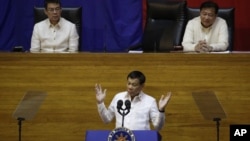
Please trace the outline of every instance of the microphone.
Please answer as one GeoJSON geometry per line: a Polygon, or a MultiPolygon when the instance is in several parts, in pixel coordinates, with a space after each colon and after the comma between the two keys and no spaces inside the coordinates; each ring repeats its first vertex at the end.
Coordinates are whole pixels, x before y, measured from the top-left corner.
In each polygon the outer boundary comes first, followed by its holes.
{"type": "Polygon", "coordinates": [[[122,114],[120,110],[122,110],[123,101],[122,100],[118,100],[117,104],[117,108],[118,114],[119,112],[122,116],[122,114]]]}
{"type": "Polygon", "coordinates": [[[122,100],[118,100],[117,105],[117,109],[118,113],[122,116],[122,128],[124,124],[124,119],[125,115],[126,115],[130,112],[131,106],[131,102],[128,100],[125,101],[125,108],[122,108],[123,102],[122,100]]]}
{"type": "Polygon", "coordinates": [[[126,109],[128,110],[128,114],[130,112],[131,104],[132,103],[128,100],[126,100],[125,103],[126,109]]]}
{"type": "Polygon", "coordinates": [[[117,105],[117,109],[122,109],[123,101],[122,100],[118,100],[117,105]]]}

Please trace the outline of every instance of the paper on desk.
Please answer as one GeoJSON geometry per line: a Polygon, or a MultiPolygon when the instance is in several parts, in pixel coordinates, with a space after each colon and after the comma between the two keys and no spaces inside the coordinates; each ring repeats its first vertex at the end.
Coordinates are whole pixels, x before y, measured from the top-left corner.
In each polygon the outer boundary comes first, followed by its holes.
{"type": "Polygon", "coordinates": [[[232,53],[230,51],[226,51],[212,52],[196,52],[193,51],[189,52],[184,52],[182,53],[189,54],[227,54],[232,53]]]}
{"type": "Polygon", "coordinates": [[[135,50],[129,50],[128,53],[143,53],[143,51],[137,50],[139,51],[135,50]]]}
{"type": "Polygon", "coordinates": [[[216,54],[227,54],[231,52],[229,51],[220,51],[218,52],[211,52],[209,53],[216,54]]]}

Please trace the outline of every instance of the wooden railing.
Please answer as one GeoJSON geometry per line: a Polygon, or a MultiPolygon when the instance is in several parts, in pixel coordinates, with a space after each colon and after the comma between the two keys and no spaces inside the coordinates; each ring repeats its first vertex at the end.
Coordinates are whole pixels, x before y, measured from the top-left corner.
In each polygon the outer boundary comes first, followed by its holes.
{"type": "Polygon", "coordinates": [[[249,124],[250,122],[250,54],[206,54],[156,53],[141,54],[99,53],[57,54],[4,53],[0,53],[0,141],[11,141],[18,140],[18,129],[17,120],[12,115],[20,101],[27,91],[34,90],[46,91],[48,95],[33,119],[31,120],[23,121],[22,130],[22,140],[27,141],[84,141],[86,130],[100,130],[105,129],[112,130],[114,127],[114,122],[107,124],[103,124],[97,112],[94,87],[95,83],[101,83],[102,87],[107,89],[106,105],[108,106],[115,93],[126,90],[126,78],[128,73],[133,70],[139,70],[145,73],[147,79],[144,91],[157,99],[168,91],[172,91],[173,95],[166,110],[166,123],[164,127],[160,132],[164,141],[207,141],[216,140],[216,126],[215,122],[211,120],[207,120],[203,117],[192,96],[192,92],[197,91],[213,91],[224,110],[227,117],[221,120],[220,125],[220,141],[229,141],[229,124],[249,124]]]}

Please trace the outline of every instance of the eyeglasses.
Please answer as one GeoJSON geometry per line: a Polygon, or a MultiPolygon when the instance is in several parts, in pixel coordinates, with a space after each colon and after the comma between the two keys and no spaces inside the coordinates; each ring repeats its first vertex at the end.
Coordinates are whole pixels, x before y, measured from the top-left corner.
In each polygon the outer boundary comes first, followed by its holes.
{"type": "Polygon", "coordinates": [[[48,8],[47,11],[51,13],[56,12],[57,13],[62,9],[59,7],[55,8],[48,8]]]}
{"type": "Polygon", "coordinates": [[[203,12],[201,12],[201,16],[206,17],[204,16],[209,16],[207,17],[212,18],[216,16],[216,14],[209,13],[203,12]]]}

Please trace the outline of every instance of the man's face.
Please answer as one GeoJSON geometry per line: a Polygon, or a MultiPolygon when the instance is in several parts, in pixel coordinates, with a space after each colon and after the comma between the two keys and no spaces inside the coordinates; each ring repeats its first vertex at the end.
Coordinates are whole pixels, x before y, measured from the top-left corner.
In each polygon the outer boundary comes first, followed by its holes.
{"type": "Polygon", "coordinates": [[[45,13],[48,17],[51,23],[53,24],[58,23],[59,20],[61,16],[61,9],[60,4],[52,3],[48,3],[47,8],[46,10],[45,8],[45,13]]]}
{"type": "Polygon", "coordinates": [[[142,89],[144,85],[145,84],[141,85],[139,82],[139,79],[134,79],[128,78],[127,83],[127,91],[131,97],[133,97],[139,94],[139,93],[142,89]]]}
{"type": "Polygon", "coordinates": [[[200,12],[200,16],[202,25],[205,27],[210,27],[214,22],[217,16],[215,13],[215,9],[213,8],[203,8],[200,12]]]}

